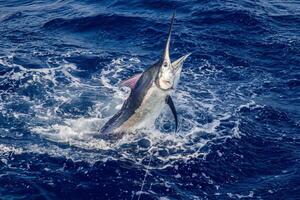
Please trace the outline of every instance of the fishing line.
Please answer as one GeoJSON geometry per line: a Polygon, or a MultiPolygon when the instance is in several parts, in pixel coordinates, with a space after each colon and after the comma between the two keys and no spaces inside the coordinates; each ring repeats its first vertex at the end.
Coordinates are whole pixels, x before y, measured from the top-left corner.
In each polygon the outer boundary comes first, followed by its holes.
{"type": "MultiPolygon", "coordinates": [[[[152,160],[153,154],[154,153],[150,153],[150,157],[148,163],[146,167],[146,169],[142,183],[140,191],[138,198],[138,200],[140,200],[142,192],[143,192],[144,187],[147,176],[149,172],[149,167],[152,160]]],[[[135,195],[133,195],[131,200],[133,199],[135,195]]]]}
{"type": "MultiPolygon", "coordinates": [[[[150,156],[149,161],[147,165],[144,177],[142,183],[140,191],[138,198],[138,200],[140,200],[141,195],[143,191],[146,179],[149,172],[149,167],[152,160],[152,159],[154,152],[152,154],[150,151],[150,156]]],[[[134,194],[131,200],[133,199],[135,195],[134,194]]],[[[183,137],[179,135],[182,139],[183,137]]],[[[150,147],[150,148],[151,149],[153,146],[150,147]]],[[[159,145],[158,143],[157,145],[159,145]]]]}
{"type": "Polygon", "coordinates": [[[149,172],[149,167],[153,156],[153,152],[152,154],[151,152],[149,160],[145,173],[143,181],[141,186],[140,193],[138,197],[138,200],[140,200],[141,195],[143,191],[144,186],[147,176],[149,172]]]}

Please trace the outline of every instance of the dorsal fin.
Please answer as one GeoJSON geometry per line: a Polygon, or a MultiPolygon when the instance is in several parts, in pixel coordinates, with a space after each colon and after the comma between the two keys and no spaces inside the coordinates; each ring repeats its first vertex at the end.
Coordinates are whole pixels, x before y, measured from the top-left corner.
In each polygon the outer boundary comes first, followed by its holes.
{"type": "Polygon", "coordinates": [[[136,84],[141,76],[142,76],[142,73],[138,73],[140,74],[137,74],[133,76],[128,79],[121,82],[120,85],[121,86],[125,86],[131,88],[129,89],[133,89],[136,85],[136,84]]]}

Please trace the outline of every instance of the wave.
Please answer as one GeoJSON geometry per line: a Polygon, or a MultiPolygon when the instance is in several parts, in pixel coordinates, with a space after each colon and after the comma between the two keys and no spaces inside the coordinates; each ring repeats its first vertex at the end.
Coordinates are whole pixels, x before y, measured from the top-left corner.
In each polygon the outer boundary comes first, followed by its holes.
{"type": "Polygon", "coordinates": [[[138,30],[142,25],[143,24],[148,22],[143,19],[143,18],[135,16],[131,16],[112,14],[98,14],[100,15],[83,17],[78,18],[68,19],[59,18],[53,19],[47,22],[43,25],[43,28],[50,29],[59,29],[72,30],[81,32],[94,30],[97,29],[107,30],[114,31],[123,31],[135,29],[138,30]]]}
{"type": "Polygon", "coordinates": [[[142,197],[152,199],[164,198],[215,199],[259,198],[266,199],[290,198],[297,191],[281,192],[297,186],[296,178],[299,173],[299,124],[298,100],[299,77],[298,62],[299,42],[296,29],[299,22],[296,7],[290,2],[278,2],[228,1],[224,3],[217,1],[155,1],[151,2],[141,1],[101,1],[89,0],[83,1],[72,0],[52,2],[46,1],[1,2],[0,51],[0,167],[4,172],[0,177],[2,183],[11,183],[0,189],[1,194],[9,194],[3,198],[20,197],[15,194],[28,195],[28,191],[37,198],[53,199],[100,198],[99,193],[108,195],[113,199],[142,197]],[[180,124],[179,133],[173,133],[174,123],[170,111],[166,107],[153,126],[116,141],[105,141],[97,138],[101,126],[119,109],[129,93],[129,89],[117,87],[121,81],[147,68],[161,53],[173,4],[176,8],[177,16],[172,37],[172,59],[188,52],[194,52],[184,65],[182,77],[173,99],[176,105],[180,124]]]}

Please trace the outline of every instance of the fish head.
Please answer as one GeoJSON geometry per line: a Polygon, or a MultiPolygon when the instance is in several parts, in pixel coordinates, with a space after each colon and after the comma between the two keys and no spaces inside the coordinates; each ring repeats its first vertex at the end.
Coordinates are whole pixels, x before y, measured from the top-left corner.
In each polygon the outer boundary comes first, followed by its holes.
{"type": "Polygon", "coordinates": [[[186,55],[181,57],[172,63],[170,57],[170,50],[169,52],[170,47],[171,33],[175,17],[175,12],[172,17],[167,40],[165,48],[163,53],[163,57],[159,65],[159,71],[158,76],[156,80],[158,87],[164,90],[167,90],[175,88],[178,82],[180,76],[183,63],[190,54],[186,54],[186,55]]]}
{"type": "Polygon", "coordinates": [[[172,88],[173,86],[174,81],[175,77],[175,72],[170,61],[163,61],[161,64],[158,76],[157,83],[158,81],[158,86],[162,89],[167,90],[172,88]]]}

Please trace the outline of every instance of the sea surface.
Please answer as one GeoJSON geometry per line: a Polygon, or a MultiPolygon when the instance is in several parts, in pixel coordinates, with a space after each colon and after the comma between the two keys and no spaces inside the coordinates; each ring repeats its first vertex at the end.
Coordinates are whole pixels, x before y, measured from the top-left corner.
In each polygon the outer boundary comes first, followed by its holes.
{"type": "Polygon", "coordinates": [[[131,199],[184,200],[247,199],[300,200],[300,1],[296,0],[200,0],[102,0],[0,0],[0,200],[42,200],[131,199]],[[166,106],[155,125],[116,141],[106,141],[99,139],[99,129],[120,108],[130,91],[117,85],[123,80],[144,70],[160,58],[166,39],[172,11],[176,9],[176,20],[174,25],[171,47],[171,59],[175,59],[187,53],[193,53],[184,64],[180,83],[173,97],[179,116],[179,132],[174,134],[174,120],[170,111],[166,106]]]}

